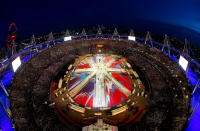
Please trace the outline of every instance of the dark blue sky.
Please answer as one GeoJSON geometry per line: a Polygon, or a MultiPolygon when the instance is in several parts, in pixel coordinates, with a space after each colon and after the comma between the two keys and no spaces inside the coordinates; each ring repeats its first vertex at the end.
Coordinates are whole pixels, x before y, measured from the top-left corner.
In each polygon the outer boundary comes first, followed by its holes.
{"type": "Polygon", "coordinates": [[[74,0],[29,0],[0,0],[0,44],[5,44],[5,41],[7,34],[8,27],[11,22],[15,22],[18,26],[19,36],[22,39],[29,37],[33,34],[39,35],[40,34],[46,34],[52,31],[61,31],[69,28],[69,29],[95,26],[99,24],[102,24],[109,28],[115,28],[113,27],[124,28],[132,28],[138,31],[146,31],[148,30],[154,33],[163,34],[167,33],[172,36],[176,36],[181,39],[184,37],[186,37],[196,45],[200,45],[199,41],[200,41],[200,0],[131,0],[109,0],[105,1],[101,0],[82,0],[78,1],[74,0]]]}

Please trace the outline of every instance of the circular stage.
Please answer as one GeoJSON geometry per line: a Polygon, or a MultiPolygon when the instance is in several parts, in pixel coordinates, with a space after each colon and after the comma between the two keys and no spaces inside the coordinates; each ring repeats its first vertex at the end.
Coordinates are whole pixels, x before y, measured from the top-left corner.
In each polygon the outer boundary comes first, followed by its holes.
{"type": "MultiPolygon", "coordinates": [[[[71,97],[68,99],[72,99],[83,106],[95,108],[100,107],[105,108],[119,104],[125,100],[131,95],[138,95],[135,91],[139,89],[138,83],[141,83],[140,88],[144,88],[141,81],[138,78],[138,74],[134,71],[129,63],[127,63],[126,59],[122,57],[114,55],[102,54],[97,54],[95,55],[89,55],[81,56],[75,59],[75,63],[71,64],[66,70],[66,74],[59,79],[55,82],[53,82],[53,87],[52,98],[56,103],[63,102],[59,104],[62,105],[67,97],[71,97]]],[[[144,94],[144,90],[142,93],[144,94]]]]}
{"type": "Polygon", "coordinates": [[[57,45],[36,55],[23,65],[15,75],[12,84],[12,88],[10,96],[11,106],[14,121],[18,130],[32,130],[36,129],[49,130],[81,130],[82,127],[95,123],[98,119],[102,119],[107,124],[116,126],[121,130],[170,130],[183,129],[186,123],[190,101],[190,93],[188,80],[183,70],[173,61],[156,49],[147,47],[136,42],[131,42],[126,40],[97,38],[99,39],[93,39],[75,40],[68,42],[63,42],[63,44],[57,45]]]}

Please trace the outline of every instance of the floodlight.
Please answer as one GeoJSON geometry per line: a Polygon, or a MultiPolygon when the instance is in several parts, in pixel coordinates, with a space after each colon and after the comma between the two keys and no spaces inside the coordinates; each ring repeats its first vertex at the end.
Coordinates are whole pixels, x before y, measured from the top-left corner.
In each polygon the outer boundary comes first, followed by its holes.
{"type": "Polygon", "coordinates": [[[128,36],[128,40],[136,41],[136,37],[134,36],[128,36]]]}
{"type": "Polygon", "coordinates": [[[18,56],[19,57],[15,58],[16,59],[12,61],[12,67],[14,72],[16,72],[16,70],[20,67],[21,63],[20,57],[18,56]]]}
{"type": "Polygon", "coordinates": [[[70,36],[66,37],[64,37],[64,41],[67,41],[72,40],[72,37],[70,36]]]}
{"type": "Polygon", "coordinates": [[[182,56],[180,56],[179,60],[179,64],[186,72],[188,65],[188,61],[182,56]]]}

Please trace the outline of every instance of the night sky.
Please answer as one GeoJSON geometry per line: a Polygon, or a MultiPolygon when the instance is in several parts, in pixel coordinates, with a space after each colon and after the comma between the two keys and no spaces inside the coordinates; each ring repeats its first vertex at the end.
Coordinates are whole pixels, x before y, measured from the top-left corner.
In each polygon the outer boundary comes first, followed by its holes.
{"type": "Polygon", "coordinates": [[[103,24],[106,28],[132,28],[138,31],[148,31],[159,34],[163,35],[166,33],[177,38],[182,39],[186,37],[193,43],[199,46],[200,36],[200,0],[154,0],[109,0],[105,1],[101,0],[82,0],[78,1],[74,0],[28,0],[0,0],[0,45],[5,44],[5,40],[8,32],[8,27],[11,22],[15,22],[17,25],[19,33],[19,38],[22,39],[30,37],[33,34],[38,35],[42,34],[46,34],[52,31],[57,32],[62,31],[68,29],[80,29],[84,27],[91,27],[103,24]]]}

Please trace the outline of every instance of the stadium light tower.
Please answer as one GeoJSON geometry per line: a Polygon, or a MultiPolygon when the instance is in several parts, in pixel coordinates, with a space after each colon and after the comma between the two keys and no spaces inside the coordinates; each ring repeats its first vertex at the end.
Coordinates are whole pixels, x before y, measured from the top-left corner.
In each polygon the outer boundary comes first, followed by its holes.
{"type": "Polygon", "coordinates": [[[64,41],[68,41],[72,40],[72,36],[71,38],[69,30],[66,30],[66,32],[64,36],[64,41]]]}
{"type": "Polygon", "coordinates": [[[136,38],[134,34],[134,30],[133,32],[132,28],[128,37],[128,40],[135,41],[136,41],[136,38]]]}
{"type": "Polygon", "coordinates": [[[67,29],[65,33],[64,37],[66,37],[70,36],[70,31],[67,29]]]}
{"type": "Polygon", "coordinates": [[[120,36],[118,32],[117,28],[115,28],[114,31],[112,38],[120,38],[120,36]]]}
{"type": "Polygon", "coordinates": [[[86,35],[86,32],[84,28],[83,27],[81,34],[82,35],[86,35]]]}
{"type": "Polygon", "coordinates": [[[131,29],[129,35],[130,36],[135,36],[134,31],[135,30],[131,29]]]}
{"type": "Polygon", "coordinates": [[[149,31],[148,31],[146,36],[145,39],[145,45],[148,43],[146,42],[150,43],[150,46],[153,47],[152,38],[149,31]]]}
{"type": "Polygon", "coordinates": [[[30,41],[30,45],[36,45],[36,40],[34,35],[33,34],[30,41]]]}
{"type": "Polygon", "coordinates": [[[190,44],[186,38],[185,41],[183,52],[186,56],[186,57],[194,57],[190,44]],[[191,55],[192,55],[193,56],[191,56],[191,55]]]}
{"type": "Polygon", "coordinates": [[[187,39],[185,39],[184,50],[183,48],[183,53],[185,53],[185,55],[189,56],[189,47],[188,49],[189,43],[187,39]]]}
{"type": "Polygon", "coordinates": [[[169,38],[165,33],[164,43],[162,49],[162,53],[164,50],[166,46],[169,56],[170,54],[170,43],[169,38]]]}
{"type": "Polygon", "coordinates": [[[50,32],[48,36],[47,42],[48,41],[54,40],[54,37],[52,32],[50,32]]]}
{"type": "Polygon", "coordinates": [[[54,38],[52,31],[48,36],[47,42],[48,40],[48,47],[52,42],[54,46],[55,44],[54,40],[53,42],[54,38]]]}
{"type": "MultiPolygon", "coordinates": [[[[185,42],[183,52],[183,56],[181,54],[180,58],[183,57],[184,58],[187,62],[187,66],[190,65],[190,61],[186,60],[190,57],[193,57],[191,58],[196,59],[194,54],[187,39],[185,39],[185,42]]],[[[183,69],[186,71],[186,74],[188,70],[183,69]]],[[[180,60],[179,58],[179,62],[180,60]]],[[[186,65],[185,64],[185,66],[186,66],[186,65]]],[[[196,67],[195,66],[195,68],[196,68],[196,67]]]]}
{"type": "Polygon", "coordinates": [[[87,35],[85,29],[83,27],[81,34],[81,36],[87,38],[87,35]]]}
{"type": "Polygon", "coordinates": [[[96,37],[96,38],[103,37],[103,35],[102,31],[100,27],[98,27],[98,31],[96,37]]]}

